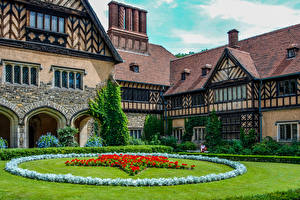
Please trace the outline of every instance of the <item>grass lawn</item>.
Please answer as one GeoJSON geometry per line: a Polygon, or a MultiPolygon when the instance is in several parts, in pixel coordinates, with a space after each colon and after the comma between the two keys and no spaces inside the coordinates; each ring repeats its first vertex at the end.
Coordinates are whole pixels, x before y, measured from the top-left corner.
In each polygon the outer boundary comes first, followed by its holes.
{"type": "MultiPolygon", "coordinates": [[[[157,187],[131,187],[93,186],[69,184],[44,182],[11,175],[3,170],[5,166],[6,161],[0,161],[0,199],[65,199],[166,199],[210,199],[223,198],[233,196],[260,194],[277,191],[282,191],[290,189],[300,188],[300,165],[275,163],[241,162],[247,166],[248,171],[246,174],[234,178],[212,183],[157,187]]],[[[102,168],[102,166],[100,171],[97,167],[92,168],[86,167],[65,167],[63,163],[64,159],[57,159],[53,160],[44,160],[21,164],[21,167],[35,170],[41,172],[71,173],[76,175],[113,178],[118,176],[123,178],[130,177],[126,173],[116,168],[102,168]]],[[[202,175],[213,172],[217,173],[231,170],[230,168],[218,164],[214,164],[200,161],[192,161],[184,160],[185,163],[189,164],[193,163],[197,165],[195,171],[185,170],[148,169],[134,178],[154,177],[161,176],[169,177],[176,176],[183,176],[195,173],[202,175]]]]}

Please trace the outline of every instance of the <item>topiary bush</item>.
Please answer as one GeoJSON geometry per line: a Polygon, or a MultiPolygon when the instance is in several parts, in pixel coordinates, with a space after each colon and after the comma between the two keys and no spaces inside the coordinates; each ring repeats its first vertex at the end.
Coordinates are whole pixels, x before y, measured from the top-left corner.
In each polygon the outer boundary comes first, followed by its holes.
{"type": "Polygon", "coordinates": [[[1,137],[0,138],[0,149],[4,149],[8,148],[8,144],[6,140],[1,137]]]}
{"type": "Polygon", "coordinates": [[[74,147],[78,146],[78,144],[75,139],[75,135],[79,133],[78,129],[68,126],[66,126],[66,127],[57,131],[58,135],[58,138],[60,142],[61,146],[66,147],[74,147]]]}
{"type": "Polygon", "coordinates": [[[59,147],[61,146],[58,139],[54,136],[50,134],[52,133],[47,133],[47,135],[43,135],[38,139],[37,144],[38,148],[44,148],[55,147],[59,147]]]}
{"type": "Polygon", "coordinates": [[[103,139],[100,137],[96,136],[92,136],[91,138],[90,136],[85,146],[86,147],[102,147],[103,145],[103,139]]]}

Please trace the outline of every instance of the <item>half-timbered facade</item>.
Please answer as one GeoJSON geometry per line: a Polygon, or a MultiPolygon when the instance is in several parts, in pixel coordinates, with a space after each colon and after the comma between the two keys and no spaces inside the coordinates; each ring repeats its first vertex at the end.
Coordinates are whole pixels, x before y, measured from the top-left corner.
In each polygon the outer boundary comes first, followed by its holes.
{"type": "Polygon", "coordinates": [[[167,115],[173,119],[173,126],[175,130],[184,129],[184,119],[190,116],[206,116],[214,110],[218,113],[222,122],[222,131],[224,139],[239,139],[241,128],[248,130],[253,129],[257,131],[259,138],[263,138],[269,136],[281,142],[289,142],[300,139],[299,121],[300,117],[299,101],[300,95],[299,85],[300,73],[299,57],[298,52],[300,41],[298,36],[300,36],[300,25],[296,25],[240,41],[238,41],[238,30],[233,30],[228,32],[229,40],[229,44],[197,54],[171,61],[171,87],[165,94],[165,98],[168,102],[167,109],[167,115]]]}
{"type": "Polygon", "coordinates": [[[89,99],[95,96],[96,87],[107,80],[114,69],[115,64],[123,61],[111,42],[87,0],[0,0],[0,7],[0,83],[0,136],[9,141],[9,147],[35,147],[37,139],[48,132],[55,134],[57,129],[70,125],[80,129],[78,141],[83,146],[93,128],[91,118],[86,115],[89,99]]]}

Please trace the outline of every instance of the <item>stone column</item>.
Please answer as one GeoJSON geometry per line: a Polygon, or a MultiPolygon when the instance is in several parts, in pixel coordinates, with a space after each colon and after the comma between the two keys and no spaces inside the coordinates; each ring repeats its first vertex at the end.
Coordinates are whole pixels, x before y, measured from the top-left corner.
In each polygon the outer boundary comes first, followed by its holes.
{"type": "Polygon", "coordinates": [[[18,126],[17,124],[16,131],[16,137],[17,135],[16,142],[17,143],[16,146],[18,148],[28,148],[29,146],[28,147],[29,142],[29,138],[27,137],[30,135],[25,133],[27,132],[25,126],[23,124],[19,124],[18,126]]]}

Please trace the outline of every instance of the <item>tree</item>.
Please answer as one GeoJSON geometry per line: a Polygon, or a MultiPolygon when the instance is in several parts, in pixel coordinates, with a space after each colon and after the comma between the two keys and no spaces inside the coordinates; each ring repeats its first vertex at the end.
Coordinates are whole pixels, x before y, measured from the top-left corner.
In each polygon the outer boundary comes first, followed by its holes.
{"type": "Polygon", "coordinates": [[[107,85],[101,89],[98,93],[97,97],[89,102],[89,114],[99,121],[101,125],[101,129],[100,133],[106,145],[112,146],[127,145],[129,140],[129,134],[127,125],[128,121],[126,116],[122,109],[121,104],[121,93],[120,86],[111,78],[107,81],[107,85]]]}
{"type": "Polygon", "coordinates": [[[157,135],[161,136],[164,133],[163,120],[160,119],[156,116],[158,115],[147,115],[145,120],[144,127],[144,133],[143,138],[144,136],[145,140],[150,141],[154,140],[157,135]]]}
{"type": "Polygon", "coordinates": [[[222,127],[221,126],[221,122],[216,114],[217,113],[213,110],[209,117],[207,121],[206,130],[206,134],[205,138],[206,142],[205,142],[207,147],[211,148],[215,148],[217,146],[221,145],[222,141],[221,131],[222,127]]]}

